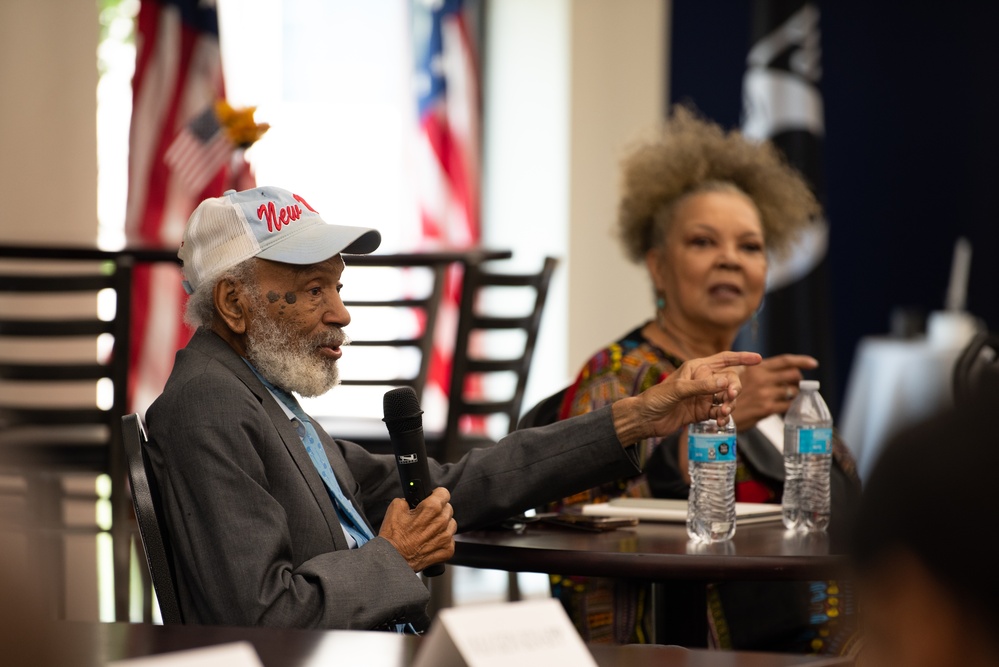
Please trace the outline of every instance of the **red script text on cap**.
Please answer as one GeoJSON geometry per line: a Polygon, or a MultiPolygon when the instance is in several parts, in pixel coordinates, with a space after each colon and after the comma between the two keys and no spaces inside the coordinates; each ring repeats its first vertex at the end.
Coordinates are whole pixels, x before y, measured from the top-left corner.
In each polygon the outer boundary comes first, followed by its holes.
{"type": "Polygon", "coordinates": [[[258,219],[263,220],[266,218],[269,232],[280,231],[283,226],[293,221],[298,220],[301,216],[301,208],[297,205],[292,205],[283,207],[279,210],[277,210],[273,201],[261,205],[257,210],[258,219]]]}
{"type": "MultiPolygon", "coordinates": [[[[297,205],[290,205],[277,209],[273,201],[269,201],[259,206],[257,210],[258,219],[263,220],[266,218],[269,232],[281,231],[282,227],[291,222],[298,220],[301,216],[301,208],[297,205]]],[[[318,214],[302,197],[296,194],[294,198],[312,212],[318,214]]]]}

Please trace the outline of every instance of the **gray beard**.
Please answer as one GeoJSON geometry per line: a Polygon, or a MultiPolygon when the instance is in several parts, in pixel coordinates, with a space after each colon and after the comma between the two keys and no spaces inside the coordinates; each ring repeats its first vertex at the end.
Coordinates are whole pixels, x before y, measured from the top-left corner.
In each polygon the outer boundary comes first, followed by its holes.
{"type": "Polygon", "coordinates": [[[304,397],[313,397],[323,395],[340,382],[336,360],[320,357],[315,350],[322,343],[340,345],[348,344],[349,340],[340,329],[331,330],[329,335],[316,338],[303,337],[286,331],[277,321],[258,311],[251,328],[247,333],[247,357],[261,375],[273,384],[287,391],[293,391],[304,397]]]}

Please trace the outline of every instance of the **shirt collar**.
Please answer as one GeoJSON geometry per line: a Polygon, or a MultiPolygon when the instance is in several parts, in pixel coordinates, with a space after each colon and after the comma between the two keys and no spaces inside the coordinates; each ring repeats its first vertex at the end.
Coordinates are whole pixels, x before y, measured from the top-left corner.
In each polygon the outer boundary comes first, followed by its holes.
{"type": "MultiPolygon", "coordinates": [[[[265,388],[288,418],[291,421],[297,421],[298,418],[279,396],[269,387],[265,386],[265,388]]],[[[251,363],[245,358],[242,359],[259,378],[259,373],[251,363]]]]}

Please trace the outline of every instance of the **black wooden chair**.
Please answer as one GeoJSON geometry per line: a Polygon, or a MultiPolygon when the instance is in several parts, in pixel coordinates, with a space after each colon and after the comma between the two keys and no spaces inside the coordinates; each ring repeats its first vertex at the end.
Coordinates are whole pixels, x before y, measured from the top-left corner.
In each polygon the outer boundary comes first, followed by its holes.
{"type": "Polygon", "coordinates": [[[341,384],[348,386],[367,386],[390,387],[411,386],[420,397],[426,384],[436,321],[433,316],[440,306],[447,263],[420,260],[410,256],[377,256],[346,257],[350,268],[350,292],[362,291],[362,298],[347,298],[344,302],[358,321],[351,327],[355,331],[368,320],[378,323],[371,329],[383,329],[379,336],[352,337],[351,347],[406,349],[414,350],[419,356],[418,364],[410,366],[412,370],[381,378],[345,377],[341,384]],[[410,311],[416,324],[415,328],[400,331],[394,336],[384,334],[384,318],[373,317],[369,309],[410,311]],[[392,274],[397,282],[397,288],[379,292],[386,273],[392,274]],[[412,285],[422,283],[422,289],[412,285]]]}
{"type": "MultiPolygon", "coordinates": [[[[490,437],[463,429],[464,417],[485,418],[495,414],[505,417],[508,432],[514,430],[520,411],[536,342],[552,276],[557,265],[557,259],[545,258],[541,271],[529,274],[496,273],[488,270],[480,263],[466,266],[463,280],[449,391],[447,423],[443,437],[437,441],[428,438],[428,452],[432,457],[455,462],[470,448],[489,446],[495,442],[490,437]],[[482,313],[480,308],[487,291],[494,290],[525,290],[532,292],[526,313],[515,315],[482,313]],[[506,398],[488,399],[469,393],[468,378],[481,378],[497,374],[513,374],[513,387],[506,398]],[[487,344],[478,346],[474,336],[491,332],[520,332],[521,342],[514,353],[505,344],[500,351],[487,344]]],[[[431,588],[431,613],[450,606],[452,601],[450,569],[443,576],[436,579],[431,588]]],[[[508,599],[512,601],[521,599],[516,572],[508,575],[508,599]]]]}
{"type": "Polygon", "coordinates": [[[971,398],[983,379],[988,374],[995,383],[999,374],[999,333],[985,331],[977,334],[962,352],[954,366],[953,383],[954,400],[957,404],[965,403],[971,398]]]}
{"type": "Polygon", "coordinates": [[[454,259],[430,254],[347,256],[345,260],[348,267],[345,277],[344,302],[353,317],[348,332],[351,337],[351,352],[340,361],[342,381],[336,395],[338,405],[345,406],[339,414],[325,414],[306,403],[306,410],[335,437],[351,440],[374,452],[383,453],[391,451],[388,435],[381,418],[382,395],[389,389],[402,386],[412,387],[421,398],[427,382],[439,307],[441,303],[446,272],[454,259]],[[387,372],[372,371],[387,365],[391,369],[387,372]]]}
{"type": "Polygon", "coordinates": [[[452,367],[447,424],[443,443],[444,459],[455,462],[470,448],[487,445],[492,441],[477,435],[463,432],[462,418],[502,415],[506,418],[507,432],[514,430],[518,420],[548,291],[558,260],[548,257],[539,272],[530,274],[513,274],[490,272],[482,266],[471,266],[465,274],[452,367]],[[533,291],[533,299],[527,313],[513,316],[481,313],[479,309],[485,292],[494,288],[518,288],[533,291]],[[495,399],[470,396],[467,390],[469,378],[483,378],[496,374],[513,374],[514,385],[507,398],[495,399]],[[516,351],[489,349],[488,340],[478,350],[474,337],[479,333],[520,331],[523,342],[516,351]]]}
{"type": "Polygon", "coordinates": [[[162,513],[159,488],[145,452],[146,434],[138,414],[130,414],[122,417],[121,424],[123,446],[127,461],[132,500],[148,568],[164,624],[182,624],[183,620],[179,605],[174,581],[175,577],[168,534],[159,519],[162,513]]]}
{"type": "MultiPolygon", "coordinates": [[[[79,473],[110,475],[116,613],[118,620],[127,620],[131,512],[125,485],[125,467],[118,426],[127,401],[129,318],[132,259],[126,255],[100,262],[16,260],[4,259],[0,274],[0,456],[4,461],[0,472],[5,490],[24,494],[29,513],[25,528],[38,549],[40,566],[48,573],[50,612],[57,618],[65,617],[65,596],[63,536],[80,531],[98,532],[101,527],[78,528],[65,525],[64,501],[75,496],[65,491],[70,476],[79,473]],[[109,305],[114,314],[99,314],[100,303],[109,305]]],[[[0,258],[8,257],[0,248],[0,258]]]]}

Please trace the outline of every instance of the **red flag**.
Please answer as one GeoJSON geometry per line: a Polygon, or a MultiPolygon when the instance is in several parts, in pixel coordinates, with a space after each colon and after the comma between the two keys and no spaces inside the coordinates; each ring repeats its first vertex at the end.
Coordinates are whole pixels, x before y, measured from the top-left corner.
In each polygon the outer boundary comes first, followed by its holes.
{"type": "MultiPolygon", "coordinates": [[[[190,131],[189,124],[225,96],[218,39],[218,22],[215,7],[193,0],[142,0],[137,20],[137,55],[133,86],[133,104],[129,143],[129,185],[126,215],[126,237],[129,245],[177,249],[187,218],[202,198],[222,195],[234,178],[241,177],[240,188],[252,187],[252,179],[240,154],[234,155],[230,144],[221,164],[192,180],[189,169],[172,170],[166,160],[167,151],[184,131],[190,131]]],[[[134,271],[131,357],[130,362],[130,406],[142,412],[161,391],[172,366],[175,351],[187,343],[191,332],[183,323],[182,312],[185,298],[178,269],[172,264],[138,265],[134,271]]]]}
{"type": "MultiPolygon", "coordinates": [[[[416,80],[419,111],[420,134],[417,143],[418,192],[423,240],[430,247],[466,248],[478,244],[480,237],[479,206],[479,81],[475,56],[461,0],[446,0],[438,3],[415,2],[411,4],[414,19],[416,54],[416,80]]],[[[453,271],[447,277],[428,381],[428,389],[435,387],[446,397],[449,389],[451,362],[460,296],[460,275],[453,271]]]]}

